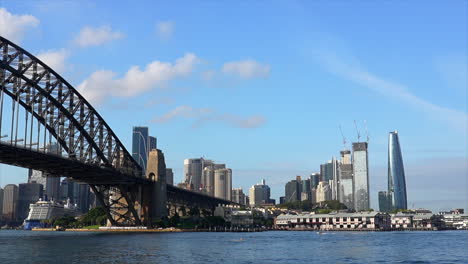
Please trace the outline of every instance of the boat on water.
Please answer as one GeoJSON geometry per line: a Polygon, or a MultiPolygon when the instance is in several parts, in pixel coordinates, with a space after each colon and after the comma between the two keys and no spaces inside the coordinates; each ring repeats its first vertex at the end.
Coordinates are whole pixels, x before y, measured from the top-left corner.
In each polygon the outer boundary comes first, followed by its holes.
{"type": "Polygon", "coordinates": [[[30,209],[28,215],[23,224],[24,230],[30,230],[34,228],[43,228],[48,227],[43,220],[53,219],[62,217],[66,215],[73,216],[77,216],[78,212],[77,207],[70,203],[68,199],[66,204],[62,204],[54,201],[44,201],[40,200],[34,204],[30,204],[30,209]]]}

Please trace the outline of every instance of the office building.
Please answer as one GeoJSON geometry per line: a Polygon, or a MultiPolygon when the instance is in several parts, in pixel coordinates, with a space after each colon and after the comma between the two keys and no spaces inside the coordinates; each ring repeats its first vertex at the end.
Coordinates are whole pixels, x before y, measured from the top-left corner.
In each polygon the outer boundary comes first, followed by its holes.
{"type": "Polygon", "coordinates": [[[0,188],[0,222],[2,221],[3,217],[3,196],[4,192],[2,188],[0,188]]]}
{"type": "Polygon", "coordinates": [[[3,220],[7,222],[17,221],[17,216],[18,194],[18,186],[17,186],[13,184],[9,184],[4,187],[3,194],[3,220]]]}
{"type": "Polygon", "coordinates": [[[140,127],[136,126],[138,127],[133,127],[132,142],[132,156],[135,161],[142,167],[144,172],[146,171],[147,161],[148,154],[150,146],[149,145],[149,132],[148,127],[140,127]]]}
{"type": "Polygon", "coordinates": [[[391,202],[392,209],[407,209],[407,199],[406,182],[404,169],[401,148],[400,146],[398,132],[394,131],[389,133],[388,150],[388,196],[391,202]]]}
{"type": "Polygon", "coordinates": [[[288,182],[285,186],[285,195],[286,203],[294,202],[297,201],[301,201],[302,185],[302,181],[300,176],[296,176],[296,179],[288,182]]]}
{"type": "Polygon", "coordinates": [[[232,170],[230,169],[216,169],[214,172],[214,196],[218,198],[219,198],[231,201],[232,197],[232,170]]]}
{"type": "Polygon", "coordinates": [[[46,178],[41,171],[40,171],[29,169],[28,174],[28,183],[37,183],[43,185],[43,188],[45,188],[46,184],[46,178]]]}
{"type": "Polygon", "coordinates": [[[311,189],[312,191],[311,180],[309,179],[305,179],[307,180],[302,180],[301,193],[301,201],[307,201],[311,200],[311,189]]]}
{"type": "Polygon", "coordinates": [[[203,169],[202,177],[201,182],[202,182],[201,185],[202,192],[203,192],[211,196],[214,196],[214,191],[215,187],[214,178],[215,168],[212,166],[208,166],[203,169]]]}
{"type": "Polygon", "coordinates": [[[272,202],[270,198],[270,187],[266,184],[264,178],[261,183],[253,185],[249,190],[249,195],[250,205],[253,206],[257,206],[266,204],[270,204],[272,202]]]}
{"type": "Polygon", "coordinates": [[[18,193],[18,202],[17,209],[18,221],[22,221],[27,218],[29,210],[29,204],[38,202],[43,196],[43,187],[41,184],[33,183],[23,183],[19,184],[18,193]]]}
{"type": "Polygon", "coordinates": [[[149,151],[153,150],[157,150],[157,138],[155,137],[149,136],[149,151]]]}
{"type": "Polygon", "coordinates": [[[76,183],[77,189],[77,194],[75,195],[76,199],[75,203],[77,204],[78,208],[81,213],[85,213],[89,211],[90,205],[91,204],[90,197],[90,188],[88,184],[84,183],[76,183]]]}
{"type": "Polygon", "coordinates": [[[338,189],[337,185],[338,181],[338,161],[333,157],[330,161],[320,166],[321,172],[321,181],[327,181],[329,184],[331,189],[332,195],[332,199],[336,200],[340,199],[338,197],[338,189]]]}
{"type": "Polygon", "coordinates": [[[334,158],[328,162],[320,165],[320,169],[321,181],[323,181],[336,180],[337,178],[337,174],[338,164],[336,159],[334,158]]]}
{"type": "Polygon", "coordinates": [[[325,181],[321,181],[317,187],[316,192],[316,201],[317,203],[325,201],[332,200],[332,193],[330,185],[325,181]]]}
{"type": "MultiPolygon", "coordinates": [[[[201,179],[205,161],[203,158],[197,158],[193,159],[185,159],[184,162],[184,182],[188,184],[189,186],[193,186],[193,191],[200,191],[202,187],[201,183],[201,179]]],[[[214,193],[214,188],[213,191],[214,193]]]]}
{"type": "Polygon", "coordinates": [[[174,179],[173,181],[174,177],[174,176],[172,168],[166,168],[166,183],[170,185],[174,185],[174,179]]]}
{"type": "Polygon", "coordinates": [[[378,193],[379,207],[379,211],[382,212],[390,212],[392,211],[392,207],[391,200],[389,193],[385,191],[381,191],[378,193]]]}
{"type": "Polygon", "coordinates": [[[357,211],[367,210],[370,208],[369,189],[369,182],[368,159],[368,142],[358,142],[352,144],[353,151],[352,156],[353,165],[354,187],[354,209],[357,211]]]}
{"type": "Polygon", "coordinates": [[[312,188],[316,188],[318,185],[320,181],[321,177],[320,173],[313,173],[310,175],[311,187],[312,188]]]}
{"type": "Polygon", "coordinates": [[[354,209],[353,174],[353,166],[351,160],[351,152],[348,150],[344,150],[340,152],[341,158],[338,165],[338,183],[337,188],[339,201],[347,206],[348,209],[354,209]]]}
{"type": "Polygon", "coordinates": [[[247,202],[247,197],[244,193],[242,189],[243,188],[233,188],[232,191],[232,201],[239,204],[244,205],[248,205],[247,202]]]}

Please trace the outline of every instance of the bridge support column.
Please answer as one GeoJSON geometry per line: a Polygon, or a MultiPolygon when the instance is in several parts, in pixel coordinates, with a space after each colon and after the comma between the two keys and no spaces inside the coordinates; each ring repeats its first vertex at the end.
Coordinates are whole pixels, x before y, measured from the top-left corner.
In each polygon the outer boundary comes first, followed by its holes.
{"type": "Polygon", "coordinates": [[[166,167],[165,162],[164,155],[161,150],[153,150],[149,152],[147,164],[146,176],[154,182],[152,184],[144,187],[144,208],[143,213],[146,214],[144,223],[148,226],[151,226],[153,222],[157,220],[168,216],[167,208],[166,171],[166,167]]]}

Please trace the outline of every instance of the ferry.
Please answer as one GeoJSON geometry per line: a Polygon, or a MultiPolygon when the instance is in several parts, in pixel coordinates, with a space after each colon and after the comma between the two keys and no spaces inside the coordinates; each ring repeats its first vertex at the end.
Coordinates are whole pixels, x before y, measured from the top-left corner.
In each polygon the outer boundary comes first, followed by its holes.
{"type": "Polygon", "coordinates": [[[73,216],[77,216],[78,212],[77,207],[71,204],[69,199],[67,203],[63,205],[54,201],[44,201],[40,200],[34,204],[30,204],[30,208],[28,216],[24,221],[23,226],[25,230],[30,230],[34,228],[42,228],[47,227],[43,220],[59,218],[66,215],[73,216]]]}

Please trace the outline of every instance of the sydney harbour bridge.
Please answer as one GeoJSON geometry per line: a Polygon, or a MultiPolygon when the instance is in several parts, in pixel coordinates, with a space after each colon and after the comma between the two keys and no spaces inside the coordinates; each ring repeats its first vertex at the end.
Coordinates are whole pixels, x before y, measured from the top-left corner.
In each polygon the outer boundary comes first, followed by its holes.
{"type": "Polygon", "coordinates": [[[68,177],[78,182],[88,183],[95,195],[97,200],[105,209],[109,224],[113,226],[150,226],[154,220],[176,213],[182,207],[212,210],[219,204],[227,205],[233,202],[178,188],[166,184],[164,154],[159,150],[151,150],[148,159],[148,167],[145,172],[132,157],[112,129],[86,99],[62,77],[40,60],[19,46],[0,36],[0,163],[42,171],[57,177],[68,177]],[[52,145],[59,146],[55,148],[47,148],[52,145]]]}

